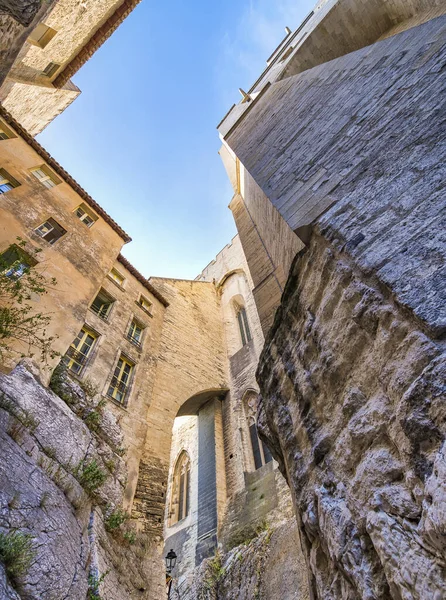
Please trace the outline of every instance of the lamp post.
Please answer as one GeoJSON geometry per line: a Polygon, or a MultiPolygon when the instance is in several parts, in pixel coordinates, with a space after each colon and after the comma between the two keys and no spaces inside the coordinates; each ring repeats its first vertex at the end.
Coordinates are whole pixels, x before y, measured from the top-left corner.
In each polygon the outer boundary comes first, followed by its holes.
{"type": "Polygon", "coordinates": [[[176,553],[171,549],[167,554],[165,558],[166,568],[166,583],[168,586],[168,600],[170,600],[170,596],[172,583],[172,578],[171,573],[175,566],[177,557],[176,553]]]}

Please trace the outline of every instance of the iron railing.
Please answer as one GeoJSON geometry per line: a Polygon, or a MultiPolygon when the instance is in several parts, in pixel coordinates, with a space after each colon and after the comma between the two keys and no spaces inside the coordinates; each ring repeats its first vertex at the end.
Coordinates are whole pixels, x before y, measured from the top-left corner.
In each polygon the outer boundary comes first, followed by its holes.
{"type": "Polygon", "coordinates": [[[128,392],[128,385],[126,384],[115,376],[113,376],[110,383],[107,394],[108,396],[121,403],[123,403],[128,392]],[[120,399],[116,398],[114,395],[115,392],[119,392],[122,395],[120,399]]]}

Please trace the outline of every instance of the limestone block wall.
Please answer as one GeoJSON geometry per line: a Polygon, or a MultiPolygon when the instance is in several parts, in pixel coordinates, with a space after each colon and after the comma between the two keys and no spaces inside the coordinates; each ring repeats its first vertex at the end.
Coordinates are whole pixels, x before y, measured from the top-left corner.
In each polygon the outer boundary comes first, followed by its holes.
{"type": "MultiPolygon", "coordinates": [[[[418,599],[441,597],[446,583],[444,533],[446,524],[441,506],[445,501],[444,460],[445,418],[445,358],[443,344],[435,335],[435,318],[430,332],[420,326],[420,321],[397,302],[390,289],[377,283],[375,275],[362,271],[346,246],[341,251],[322,237],[325,227],[313,234],[309,248],[298,255],[293,267],[272,329],[267,339],[257,375],[263,400],[259,423],[290,485],[311,579],[311,588],[315,598],[393,598],[418,599]]],[[[420,304],[431,303],[436,291],[427,286],[419,298],[420,304]]],[[[413,279],[406,283],[413,289],[418,283],[413,279]]],[[[437,304],[438,314],[444,313],[444,305],[437,304]]]]}
{"type": "Polygon", "coordinates": [[[0,99],[5,109],[14,114],[14,116],[30,134],[34,136],[41,132],[54,118],[60,114],[78,97],[81,92],[79,88],[71,82],[69,82],[61,88],[57,89],[51,85],[41,86],[34,86],[26,83],[7,80],[0,90],[0,99]]]}
{"type": "MultiPolygon", "coordinates": [[[[445,83],[444,63],[446,17],[440,17],[402,33],[273,85],[227,140],[253,178],[294,231],[311,224],[324,212],[323,222],[338,247],[348,243],[357,262],[367,271],[374,270],[384,283],[393,289],[402,303],[415,311],[421,319],[432,321],[429,308],[442,296],[444,287],[437,283],[444,264],[442,240],[443,227],[435,225],[443,208],[441,200],[444,182],[442,132],[442,99],[445,83]],[[417,297],[430,284],[433,296],[430,301],[420,305],[417,297]],[[388,234],[384,244],[380,235],[384,226],[388,234]],[[400,226],[402,218],[408,227],[403,232],[400,226]]],[[[445,326],[438,322],[439,332],[445,326]]]]}
{"type": "Polygon", "coordinates": [[[195,414],[204,401],[216,395],[225,395],[228,388],[228,376],[219,303],[215,287],[212,283],[158,278],[153,278],[149,281],[163,294],[169,303],[164,316],[152,401],[147,414],[148,434],[139,473],[151,484],[137,487],[134,500],[134,517],[143,518],[146,530],[152,530],[155,535],[162,536],[172,432],[174,420],[182,406],[188,401],[198,399],[192,413],[187,410],[184,414],[195,414]]]}

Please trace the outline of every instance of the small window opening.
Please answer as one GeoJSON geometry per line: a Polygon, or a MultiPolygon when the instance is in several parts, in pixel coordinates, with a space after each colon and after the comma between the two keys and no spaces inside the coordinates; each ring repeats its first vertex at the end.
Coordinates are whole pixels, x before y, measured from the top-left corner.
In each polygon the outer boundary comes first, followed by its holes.
{"type": "Polygon", "coordinates": [[[116,366],[106,395],[122,404],[124,404],[130,388],[131,377],[133,372],[134,366],[127,358],[121,355],[116,366]]]}
{"type": "Polygon", "coordinates": [[[12,138],[17,137],[10,128],[6,126],[3,122],[0,121],[0,141],[3,140],[11,139],[12,138]]]}
{"type": "Polygon", "coordinates": [[[243,346],[250,342],[252,338],[247,318],[246,311],[244,307],[239,307],[237,314],[237,318],[241,337],[243,346]]]}
{"type": "Polygon", "coordinates": [[[31,257],[15,244],[13,244],[5,251],[0,256],[0,271],[7,277],[13,279],[18,279],[24,275],[33,266],[38,262],[31,257]]]}
{"type": "Polygon", "coordinates": [[[97,215],[96,215],[88,208],[86,204],[83,203],[75,209],[75,214],[87,227],[91,227],[98,219],[97,215]]]}
{"type": "Polygon", "coordinates": [[[244,399],[244,407],[249,429],[252,453],[254,461],[255,471],[273,460],[273,458],[269,449],[263,441],[259,437],[256,422],[256,418],[258,399],[258,394],[253,391],[247,393],[244,399]]]}
{"type": "Polygon", "coordinates": [[[46,165],[42,165],[42,166],[31,169],[32,174],[47,188],[50,189],[60,184],[62,180],[57,177],[46,165]]]}
{"type": "Polygon", "coordinates": [[[131,343],[140,348],[142,339],[143,331],[144,327],[137,321],[133,320],[130,324],[128,332],[127,337],[131,343]]]}
{"type": "Polygon", "coordinates": [[[0,168],[0,194],[5,193],[19,186],[21,184],[15,180],[6,170],[0,168]]]}
{"type": "Polygon", "coordinates": [[[57,72],[60,67],[60,65],[56,63],[52,62],[50,62],[45,68],[42,73],[48,77],[52,77],[57,72]]]}
{"type": "Polygon", "coordinates": [[[141,295],[137,303],[147,312],[151,312],[150,311],[152,304],[147,298],[142,295],[141,295]]]}
{"type": "Polygon", "coordinates": [[[28,38],[28,42],[43,49],[45,48],[52,39],[56,35],[57,31],[48,26],[43,23],[39,23],[34,29],[31,33],[28,38]]]}
{"type": "Polygon", "coordinates": [[[110,314],[112,306],[115,301],[115,299],[108,294],[105,290],[101,289],[94,300],[90,307],[91,310],[101,318],[104,320],[107,320],[110,314]]]}
{"type": "Polygon", "coordinates": [[[112,269],[109,274],[109,277],[114,281],[120,286],[122,287],[125,280],[125,278],[120,272],[115,269],[112,269]]]}
{"type": "Polygon", "coordinates": [[[35,230],[36,233],[50,244],[53,244],[64,235],[65,235],[66,231],[63,227],[52,218],[50,218],[37,228],[35,230]]]}
{"type": "Polygon", "coordinates": [[[64,361],[68,369],[77,375],[80,375],[85,367],[97,338],[97,334],[96,334],[84,326],[70,346],[64,358],[64,361]]]}
{"type": "Polygon", "coordinates": [[[170,526],[182,520],[187,517],[190,511],[190,461],[189,456],[186,451],[183,451],[178,458],[174,470],[172,486],[172,490],[170,514],[170,526]]]}

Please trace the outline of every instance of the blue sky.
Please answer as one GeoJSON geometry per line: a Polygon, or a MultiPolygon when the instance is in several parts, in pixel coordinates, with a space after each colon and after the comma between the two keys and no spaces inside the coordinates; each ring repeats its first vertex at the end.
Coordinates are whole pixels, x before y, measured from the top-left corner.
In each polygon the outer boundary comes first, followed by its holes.
{"type": "Polygon", "coordinates": [[[78,99],[37,138],[51,153],[131,236],[134,240],[123,248],[123,254],[146,276],[194,278],[236,233],[232,217],[227,205],[233,195],[218,154],[220,145],[216,126],[232,104],[239,101],[238,87],[248,89],[264,68],[266,59],[283,37],[285,25],[295,29],[314,5],[315,0],[198,0],[190,2],[183,0],[143,0],[113,35],[72,80],[83,90],[78,99]]]}

